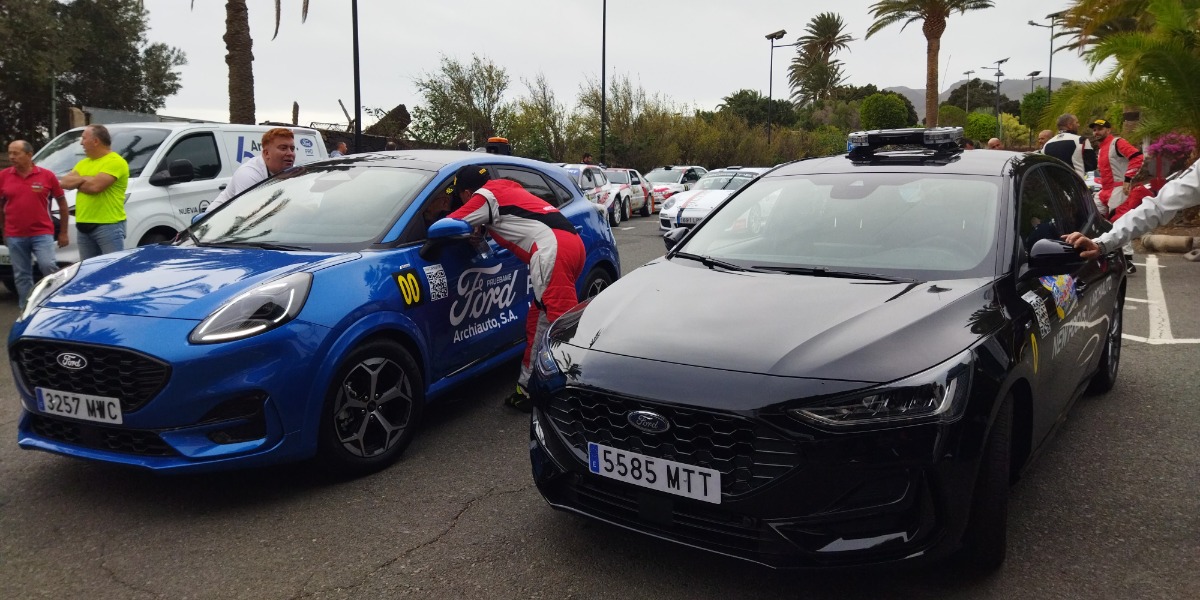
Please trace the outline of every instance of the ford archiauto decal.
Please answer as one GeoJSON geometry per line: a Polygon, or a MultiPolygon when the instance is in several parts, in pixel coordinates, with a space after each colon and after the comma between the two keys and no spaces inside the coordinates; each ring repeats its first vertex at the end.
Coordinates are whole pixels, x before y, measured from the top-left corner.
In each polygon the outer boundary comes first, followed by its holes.
{"type": "Polygon", "coordinates": [[[656,413],[648,411],[631,411],[627,416],[627,420],[631,425],[640,430],[647,433],[661,433],[667,431],[670,427],[669,421],[664,417],[656,413]]]}
{"type": "Polygon", "coordinates": [[[78,370],[86,368],[89,362],[82,356],[78,354],[67,352],[58,354],[57,361],[59,365],[65,368],[73,370],[78,370]]]}

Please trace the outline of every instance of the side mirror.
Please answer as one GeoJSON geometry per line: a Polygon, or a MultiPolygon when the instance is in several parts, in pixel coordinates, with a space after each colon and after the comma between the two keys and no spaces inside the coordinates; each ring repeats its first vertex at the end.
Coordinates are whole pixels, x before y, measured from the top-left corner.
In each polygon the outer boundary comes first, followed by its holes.
{"type": "Polygon", "coordinates": [[[471,236],[473,231],[471,226],[465,222],[457,219],[443,218],[430,225],[427,234],[427,240],[418,252],[423,259],[433,261],[436,257],[440,246],[449,242],[457,240],[467,241],[471,236]]]}
{"type": "Polygon", "coordinates": [[[1034,243],[1030,250],[1029,263],[1029,271],[1031,275],[1036,276],[1061,275],[1070,273],[1084,266],[1087,261],[1080,257],[1079,253],[1069,244],[1060,240],[1050,239],[1041,239],[1034,243]]]}
{"type": "Polygon", "coordinates": [[[176,159],[171,162],[166,171],[159,171],[153,174],[148,182],[152,185],[162,186],[191,181],[195,178],[195,172],[194,167],[190,161],[186,159],[176,159]]]}
{"type": "Polygon", "coordinates": [[[665,246],[668,251],[672,250],[682,239],[689,231],[689,229],[685,227],[677,227],[670,230],[663,235],[663,238],[665,246]]]}

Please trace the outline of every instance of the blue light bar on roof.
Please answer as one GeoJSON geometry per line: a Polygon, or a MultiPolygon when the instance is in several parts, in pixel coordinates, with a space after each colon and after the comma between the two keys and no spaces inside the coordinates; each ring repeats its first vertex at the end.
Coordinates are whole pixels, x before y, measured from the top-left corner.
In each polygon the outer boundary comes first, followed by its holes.
{"type": "Polygon", "coordinates": [[[850,133],[848,137],[848,149],[852,158],[870,156],[877,150],[887,146],[918,146],[941,152],[948,151],[957,151],[964,132],[961,127],[941,127],[932,129],[914,128],[862,131],[850,133]]]}

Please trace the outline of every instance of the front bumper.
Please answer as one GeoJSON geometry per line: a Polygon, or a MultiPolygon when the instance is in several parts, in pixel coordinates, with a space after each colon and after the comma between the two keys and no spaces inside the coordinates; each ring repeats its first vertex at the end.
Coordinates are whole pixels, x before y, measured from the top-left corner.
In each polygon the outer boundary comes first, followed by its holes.
{"type": "Polygon", "coordinates": [[[187,343],[187,334],[196,325],[194,321],[41,309],[19,325],[9,347],[14,380],[24,409],[18,424],[18,444],[23,448],[165,472],[195,472],[268,465],[307,458],[315,453],[315,421],[325,388],[317,383],[325,371],[319,350],[329,330],[298,320],[249,339],[220,344],[194,345],[187,343]],[[121,398],[123,422],[119,425],[63,416],[40,410],[35,389],[39,387],[74,393],[121,398]],[[88,373],[70,373],[52,361],[62,351],[89,357],[88,373]]]}
{"type": "Polygon", "coordinates": [[[565,401],[566,396],[582,394],[571,388],[550,396],[535,389],[535,407],[531,430],[531,463],[537,488],[551,506],[673,542],[777,568],[803,568],[852,566],[938,558],[956,550],[966,522],[977,462],[947,450],[947,445],[962,435],[955,425],[928,425],[856,434],[826,434],[799,424],[788,425],[781,415],[752,415],[688,408],[588,391],[583,402],[565,401]],[[715,469],[722,471],[722,503],[711,504],[652,490],[592,474],[580,449],[588,440],[652,456],[715,469]],[[615,417],[631,410],[652,410],[690,423],[698,438],[651,442],[628,434],[615,417]],[[721,459],[685,446],[705,437],[718,447],[725,438],[755,447],[721,459]]]}

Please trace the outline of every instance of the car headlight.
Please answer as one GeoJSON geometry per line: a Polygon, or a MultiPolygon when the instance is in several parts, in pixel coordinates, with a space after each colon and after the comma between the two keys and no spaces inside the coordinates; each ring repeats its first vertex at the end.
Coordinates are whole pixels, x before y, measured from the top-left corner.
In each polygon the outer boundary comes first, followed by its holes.
{"type": "Polygon", "coordinates": [[[32,290],[27,300],[26,305],[19,318],[23,320],[34,313],[42,303],[64,286],[77,275],[80,263],[74,263],[43,278],[32,290]]]}
{"type": "Polygon", "coordinates": [[[668,210],[672,208],[676,202],[676,200],[674,199],[668,199],[662,207],[662,210],[668,210]]]}
{"type": "Polygon", "coordinates": [[[581,302],[557,318],[546,330],[543,334],[534,340],[534,346],[531,352],[531,358],[534,367],[542,378],[548,378],[563,373],[551,349],[551,339],[558,332],[566,328],[576,326],[591,298],[581,302]]]}
{"type": "Polygon", "coordinates": [[[902,380],[852,395],[824,401],[814,405],[788,410],[790,416],[821,426],[839,428],[859,426],[894,426],[933,421],[952,422],[961,417],[971,383],[972,363],[972,352],[968,350],[938,366],[902,380]]]}
{"type": "Polygon", "coordinates": [[[253,336],[278,327],[294,318],[302,309],[311,287],[312,273],[296,273],[277,280],[272,281],[239,295],[219,308],[196,327],[189,335],[189,342],[197,344],[219,343],[253,336]]]}

